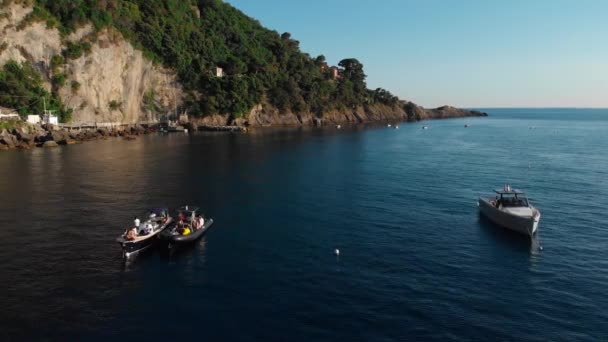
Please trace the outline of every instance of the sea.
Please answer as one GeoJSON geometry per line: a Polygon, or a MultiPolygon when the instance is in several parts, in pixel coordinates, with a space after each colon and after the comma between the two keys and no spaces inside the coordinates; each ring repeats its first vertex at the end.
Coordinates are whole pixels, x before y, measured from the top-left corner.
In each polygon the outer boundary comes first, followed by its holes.
{"type": "Polygon", "coordinates": [[[112,139],[56,148],[0,152],[0,341],[47,340],[74,341],[142,340],[151,341],[450,341],[529,341],[608,341],[608,109],[492,109],[485,117],[343,127],[260,129],[244,133],[152,134],[130,141],[112,139]],[[125,262],[116,239],[137,216],[154,207],[166,206],[172,209],[185,205],[197,206],[215,222],[204,237],[192,245],[169,250],[159,245],[125,262]],[[533,239],[499,228],[478,214],[477,199],[507,184],[526,192],[532,204],[542,212],[538,235],[533,239]]]}

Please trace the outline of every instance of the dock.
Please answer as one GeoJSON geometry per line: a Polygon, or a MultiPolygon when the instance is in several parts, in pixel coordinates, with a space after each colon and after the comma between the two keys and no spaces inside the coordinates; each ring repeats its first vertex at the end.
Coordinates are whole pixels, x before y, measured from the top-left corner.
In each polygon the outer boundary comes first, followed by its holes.
{"type": "Polygon", "coordinates": [[[247,128],[246,127],[236,126],[217,126],[199,125],[201,126],[197,126],[197,130],[200,131],[212,131],[231,132],[247,132],[247,128]]]}

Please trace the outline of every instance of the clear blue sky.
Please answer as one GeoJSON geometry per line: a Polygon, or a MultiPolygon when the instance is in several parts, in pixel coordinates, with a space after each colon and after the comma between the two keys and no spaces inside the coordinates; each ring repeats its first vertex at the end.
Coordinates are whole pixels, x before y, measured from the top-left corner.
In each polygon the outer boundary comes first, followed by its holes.
{"type": "Polygon", "coordinates": [[[260,21],[264,26],[282,32],[290,32],[293,38],[299,40],[301,48],[312,55],[324,54],[329,62],[336,63],[343,58],[356,57],[364,64],[369,88],[384,87],[402,98],[430,107],[446,104],[468,107],[608,107],[608,0],[529,0],[489,1],[477,0],[311,0],[302,1],[280,0],[226,0],[231,4],[260,21]]]}

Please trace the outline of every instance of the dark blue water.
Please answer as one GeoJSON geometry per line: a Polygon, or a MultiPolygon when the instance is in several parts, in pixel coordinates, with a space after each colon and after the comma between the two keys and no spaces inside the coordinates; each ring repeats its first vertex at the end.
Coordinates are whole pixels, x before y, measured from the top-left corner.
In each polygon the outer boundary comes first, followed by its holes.
{"type": "Polygon", "coordinates": [[[130,142],[117,139],[55,149],[0,153],[0,283],[0,340],[126,340],[323,341],[472,340],[605,340],[608,336],[608,226],[608,110],[489,110],[489,118],[459,119],[400,125],[399,131],[383,127],[313,130],[273,130],[240,135],[212,134],[149,136],[130,142]],[[168,257],[154,250],[124,265],[115,238],[134,216],[149,207],[164,205],[175,207],[186,203],[198,204],[216,221],[209,233],[192,248],[183,249],[168,257]],[[538,236],[543,252],[527,239],[502,230],[478,217],[476,198],[506,183],[527,190],[534,205],[543,212],[538,236]]]}

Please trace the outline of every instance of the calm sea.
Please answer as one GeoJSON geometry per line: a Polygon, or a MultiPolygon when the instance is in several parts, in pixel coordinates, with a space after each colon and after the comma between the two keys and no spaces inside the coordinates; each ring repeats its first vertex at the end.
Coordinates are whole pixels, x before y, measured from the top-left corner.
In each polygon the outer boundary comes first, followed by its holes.
{"type": "Polygon", "coordinates": [[[490,117],[401,124],[398,130],[382,126],[313,130],[270,130],[245,134],[181,134],[144,136],[135,141],[110,140],[48,150],[0,153],[0,340],[92,340],[325,341],[482,340],[608,340],[608,110],[550,109],[488,109],[490,117]],[[199,204],[216,223],[201,241],[172,255],[155,250],[124,264],[115,237],[141,212],[161,204],[174,208],[183,204],[199,204]],[[531,202],[543,212],[536,243],[496,227],[479,216],[475,199],[506,183],[528,192],[531,202]]]}

